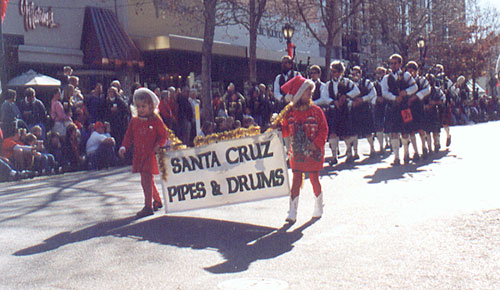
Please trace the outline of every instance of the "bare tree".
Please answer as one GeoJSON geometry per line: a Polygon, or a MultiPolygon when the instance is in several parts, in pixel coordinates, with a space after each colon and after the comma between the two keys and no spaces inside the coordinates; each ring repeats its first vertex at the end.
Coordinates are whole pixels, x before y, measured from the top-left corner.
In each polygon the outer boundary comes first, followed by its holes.
{"type": "MultiPolygon", "coordinates": [[[[220,26],[227,25],[231,19],[226,12],[226,4],[219,0],[201,0],[201,6],[199,1],[177,1],[153,0],[157,17],[163,13],[167,13],[185,21],[186,19],[198,23],[199,26],[203,25],[202,63],[201,74],[201,117],[205,120],[213,120],[214,118],[212,103],[212,79],[211,75],[212,67],[212,51],[216,26],[220,26]]],[[[136,7],[139,9],[146,3],[145,0],[138,0],[136,7]]]]}
{"type": "Polygon", "coordinates": [[[232,16],[232,23],[241,25],[249,31],[249,58],[248,62],[249,66],[249,81],[252,83],[256,82],[257,78],[257,71],[256,62],[257,56],[256,52],[258,31],[259,26],[264,16],[265,18],[266,6],[269,0],[220,0],[226,3],[226,9],[228,10],[228,14],[232,16]]]}
{"type": "Polygon", "coordinates": [[[288,15],[290,19],[295,19],[304,23],[307,29],[316,40],[326,49],[325,58],[325,66],[327,69],[326,75],[329,75],[329,65],[331,61],[332,53],[335,44],[335,40],[342,31],[343,26],[357,11],[363,0],[294,0],[294,3],[289,0],[285,0],[286,5],[289,9],[288,15]],[[345,5],[347,1],[350,5],[345,5]],[[298,14],[298,18],[293,16],[298,14]]]}

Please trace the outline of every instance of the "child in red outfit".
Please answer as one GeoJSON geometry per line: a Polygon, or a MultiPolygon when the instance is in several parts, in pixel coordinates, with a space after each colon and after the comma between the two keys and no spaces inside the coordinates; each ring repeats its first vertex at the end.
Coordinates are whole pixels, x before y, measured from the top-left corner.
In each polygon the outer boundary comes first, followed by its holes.
{"type": "Polygon", "coordinates": [[[316,199],[313,214],[313,218],[321,218],[323,211],[323,196],[320,182],[319,181],[319,172],[323,167],[325,153],[324,148],[328,133],[328,127],[326,119],[322,109],[312,103],[311,97],[315,87],[313,82],[300,76],[296,76],[281,87],[293,104],[291,108],[284,117],[281,123],[283,136],[291,138],[290,166],[293,172],[293,176],[290,200],[290,209],[286,222],[294,223],[296,219],[299,195],[302,182],[302,174],[308,172],[316,199]]]}
{"type": "Polygon", "coordinates": [[[132,173],[141,173],[141,183],[144,193],[145,201],[145,205],[143,209],[137,213],[136,217],[140,218],[151,215],[156,211],[163,206],[161,200],[159,193],[154,182],[154,175],[159,174],[158,165],[155,152],[167,142],[167,132],[166,127],[161,118],[155,111],[159,103],[158,97],[150,90],[146,88],[141,88],[136,90],[133,96],[134,105],[138,114],[131,119],[121,147],[118,151],[120,158],[124,158],[125,153],[133,146],[133,158],[132,173]]]}

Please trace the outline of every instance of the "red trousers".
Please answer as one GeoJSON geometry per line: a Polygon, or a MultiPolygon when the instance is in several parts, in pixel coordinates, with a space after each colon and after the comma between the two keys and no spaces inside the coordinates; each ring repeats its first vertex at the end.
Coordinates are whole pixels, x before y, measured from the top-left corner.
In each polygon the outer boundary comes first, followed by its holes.
{"type": "Polygon", "coordinates": [[[141,172],[141,184],[143,189],[145,200],[145,207],[147,207],[151,208],[152,206],[152,200],[158,201],[161,202],[161,199],[158,191],[155,185],[154,178],[153,174],[145,172],[141,172]]]}
{"type": "MultiPolygon", "coordinates": [[[[292,186],[291,191],[291,198],[294,199],[299,196],[300,192],[300,188],[302,184],[302,176],[303,172],[299,171],[294,171],[293,174],[292,186]]],[[[319,181],[319,172],[309,172],[309,178],[311,182],[313,189],[313,191],[316,197],[320,195],[322,191],[320,182],[319,181]]]]}

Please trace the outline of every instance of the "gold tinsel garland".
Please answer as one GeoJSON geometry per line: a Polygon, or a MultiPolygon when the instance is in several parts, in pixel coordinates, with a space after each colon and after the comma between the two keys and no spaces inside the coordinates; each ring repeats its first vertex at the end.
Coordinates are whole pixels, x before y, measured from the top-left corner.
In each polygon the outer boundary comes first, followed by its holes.
{"type": "Polygon", "coordinates": [[[214,133],[204,137],[200,136],[195,137],[194,142],[195,147],[216,143],[220,141],[236,139],[243,138],[243,137],[259,135],[261,132],[260,126],[251,126],[248,128],[238,128],[230,131],[226,131],[218,133],[214,133]]]}
{"type": "MultiPolygon", "coordinates": [[[[195,147],[216,143],[221,141],[241,138],[249,136],[255,136],[261,134],[261,128],[258,126],[251,126],[248,128],[239,128],[229,131],[211,134],[205,137],[199,136],[195,137],[194,142],[195,147]]],[[[305,110],[313,104],[311,100],[306,104],[304,104],[297,107],[291,102],[287,105],[285,107],[271,123],[270,128],[265,132],[268,132],[272,130],[282,123],[284,119],[292,108],[301,111],[305,110]]],[[[188,148],[182,142],[174,133],[174,132],[166,126],[167,134],[167,139],[170,143],[171,150],[179,150],[188,148]]],[[[162,180],[167,181],[167,158],[166,156],[167,148],[162,148],[158,153],[159,168],[162,180]]]]}
{"type": "MultiPolygon", "coordinates": [[[[171,149],[174,150],[186,149],[188,147],[187,146],[183,144],[181,140],[176,136],[172,130],[165,126],[167,133],[167,139],[170,144],[169,143],[171,149]]],[[[159,159],[158,157],[159,168],[161,175],[162,180],[167,181],[167,168],[166,166],[167,162],[166,151],[167,153],[167,148],[161,148],[159,152],[158,151],[159,159]]]]}

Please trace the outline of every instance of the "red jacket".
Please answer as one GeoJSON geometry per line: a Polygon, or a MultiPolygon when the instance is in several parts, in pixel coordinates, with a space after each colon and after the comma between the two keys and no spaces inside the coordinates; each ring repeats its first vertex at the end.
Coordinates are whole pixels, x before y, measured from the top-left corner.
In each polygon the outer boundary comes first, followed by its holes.
{"type": "Polygon", "coordinates": [[[283,137],[291,137],[290,163],[292,170],[308,172],[320,171],[323,167],[324,159],[324,148],[328,135],[328,127],[326,119],[322,109],[315,105],[312,105],[305,110],[301,111],[295,108],[292,109],[283,120],[282,127],[283,137]],[[313,151],[310,150],[311,143],[315,144],[317,148],[313,151]]]}
{"type": "Polygon", "coordinates": [[[167,132],[166,127],[160,117],[156,116],[153,119],[149,120],[142,118],[135,117],[131,119],[124,139],[122,145],[129,151],[133,144],[133,161],[132,172],[146,172],[154,174],[159,174],[158,165],[154,150],[156,146],[163,146],[167,140],[167,132]]]}

